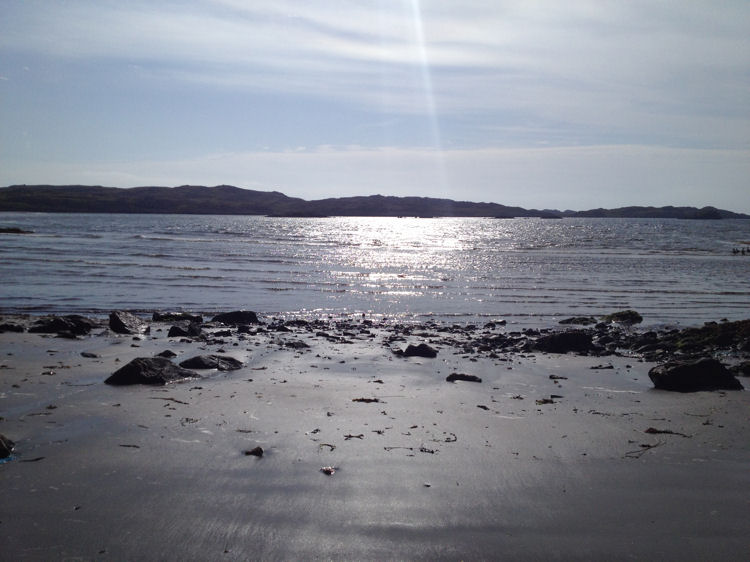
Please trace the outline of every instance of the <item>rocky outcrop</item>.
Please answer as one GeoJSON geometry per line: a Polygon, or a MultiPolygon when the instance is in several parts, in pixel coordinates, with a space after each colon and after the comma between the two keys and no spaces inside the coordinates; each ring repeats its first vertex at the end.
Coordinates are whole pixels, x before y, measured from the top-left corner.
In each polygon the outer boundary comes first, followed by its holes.
{"type": "Polygon", "coordinates": [[[92,329],[98,325],[96,321],[86,317],[78,315],[68,315],[64,316],[54,316],[42,318],[38,320],[27,330],[32,333],[44,333],[51,334],[80,336],[89,334],[92,329]]]}
{"type": "Polygon", "coordinates": [[[200,355],[181,362],[179,366],[190,369],[216,369],[223,371],[237,370],[243,367],[243,363],[234,358],[229,356],[211,355],[200,355]]]}
{"type": "Polygon", "coordinates": [[[701,358],[693,360],[675,360],[652,368],[649,372],[649,377],[657,389],[684,392],[692,392],[706,390],[742,390],[743,386],[721,362],[712,358],[701,358]]]}
{"type": "Polygon", "coordinates": [[[24,332],[24,328],[22,325],[10,323],[2,323],[0,326],[0,333],[11,332],[21,333],[24,332]]]}
{"type": "Polygon", "coordinates": [[[152,385],[162,385],[183,380],[199,377],[197,373],[176,365],[166,358],[159,357],[139,358],[134,359],[126,365],[116,371],[103,382],[115,386],[139,384],[152,385]]]}
{"type": "Polygon", "coordinates": [[[212,322],[219,322],[224,324],[233,326],[240,325],[256,324],[260,323],[256,313],[252,311],[248,311],[240,310],[241,311],[236,311],[218,314],[212,318],[212,322]]]}
{"type": "Polygon", "coordinates": [[[738,351],[750,352],[750,320],[743,320],[734,322],[710,322],[699,328],[687,328],[676,333],[670,334],[669,340],[676,349],[686,354],[700,353],[708,350],[733,348],[738,351]]]}
{"type": "Polygon", "coordinates": [[[148,330],[148,325],[136,316],[134,314],[124,311],[112,311],[109,316],[109,326],[112,331],[121,334],[142,334],[148,330]]]}

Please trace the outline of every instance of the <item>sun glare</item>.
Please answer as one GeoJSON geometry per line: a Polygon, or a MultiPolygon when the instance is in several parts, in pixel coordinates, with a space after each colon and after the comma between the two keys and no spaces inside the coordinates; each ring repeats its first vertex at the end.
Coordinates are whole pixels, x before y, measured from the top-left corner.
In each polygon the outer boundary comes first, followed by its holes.
{"type": "Polygon", "coordinates": [[[425,110],[429,125],[431,145],[435,152],[435,170],[438,183],[437,187],[444,196],[448,193],[448,189],[445,164],[442,152],[442,140],[436,105],[430,65],[424,32],[420,0],[412,0],[411,4],[415,43],[420,67],[425,110]]]}

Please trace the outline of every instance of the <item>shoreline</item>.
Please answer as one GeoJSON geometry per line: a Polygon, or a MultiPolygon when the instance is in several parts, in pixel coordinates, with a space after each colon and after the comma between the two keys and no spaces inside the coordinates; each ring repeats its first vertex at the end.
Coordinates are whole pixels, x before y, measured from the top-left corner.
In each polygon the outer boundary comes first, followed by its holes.
{"type": "MultiPolygon", "coordinates": [[[[654,389],[647,373],[656,363],[635,354],[555,353],[524,347],[547,333],[514,333],[512,326],[453,326],[434,323],[399,327],[359,319],[273,322],[262,319],[244,334],[237,328],[204,323],[204,339],[166,335],[176,321],[151,322],[150,334],[116,334],[103,323],[77,339],[25,332],[0,333],[4,352],[0,360],[0,432],[16,442],[15,459],[0,466],[4,498],[0,527],[7,554],[15,559],[301,559],[627,559],[742,559],[750,546],[750,523],[746,522],[750,424],[750,393],[743,391],[676,393],[654,389]],[[201,378],[160,386],[110,386],[102,381],[135,357],[151,357],[167,349],[176,353],[175,363],[202,353],[232,357],[244,363],[239,370],[195,369],[201,378]],[[438,351],[436,357],[405,356],[406,347],[423,343],[438,351]],[[451,373],[472,374],[483,382],[445,381],[451,373]],[[262,457],[245,453],[261,446],[262,457]]],[[[621,328],[623,342],[639,332],[621,328]]],[[[735,351],[733,361],[746,359],[745,352],[735,351]]]]}

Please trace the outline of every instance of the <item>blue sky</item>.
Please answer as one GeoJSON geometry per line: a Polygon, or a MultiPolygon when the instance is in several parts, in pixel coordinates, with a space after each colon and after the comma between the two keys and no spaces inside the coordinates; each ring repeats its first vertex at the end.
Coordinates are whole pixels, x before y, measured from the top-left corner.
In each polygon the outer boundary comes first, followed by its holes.
{"type": "Polygon", "coordinates": [[[436,196],[541,208],[580,209],[629,205],[713,205],[750,213],[750,3],[681,1],[341,1],[229,0],[152,2],[7,0],[0,9],[0,184],[77,183],[126,187],[139,185],[230,184],[308,198],[371,194],[436,196]]]}

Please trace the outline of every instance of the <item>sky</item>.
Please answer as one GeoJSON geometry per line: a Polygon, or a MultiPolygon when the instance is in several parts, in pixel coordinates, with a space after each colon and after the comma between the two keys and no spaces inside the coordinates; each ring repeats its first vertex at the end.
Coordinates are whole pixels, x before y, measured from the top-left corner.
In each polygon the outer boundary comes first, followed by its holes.
{"type": "Polygon", "coordinates": [[[357,195],[415,195],[563,210],[634,205],[708,205],[750,213],[750,1],[673,1],[415,0],[192,0],[188,1],[4,0],[0,9],[0,184],[85,184],[124,187],[228,184],[311,199],[357,195]]]}

